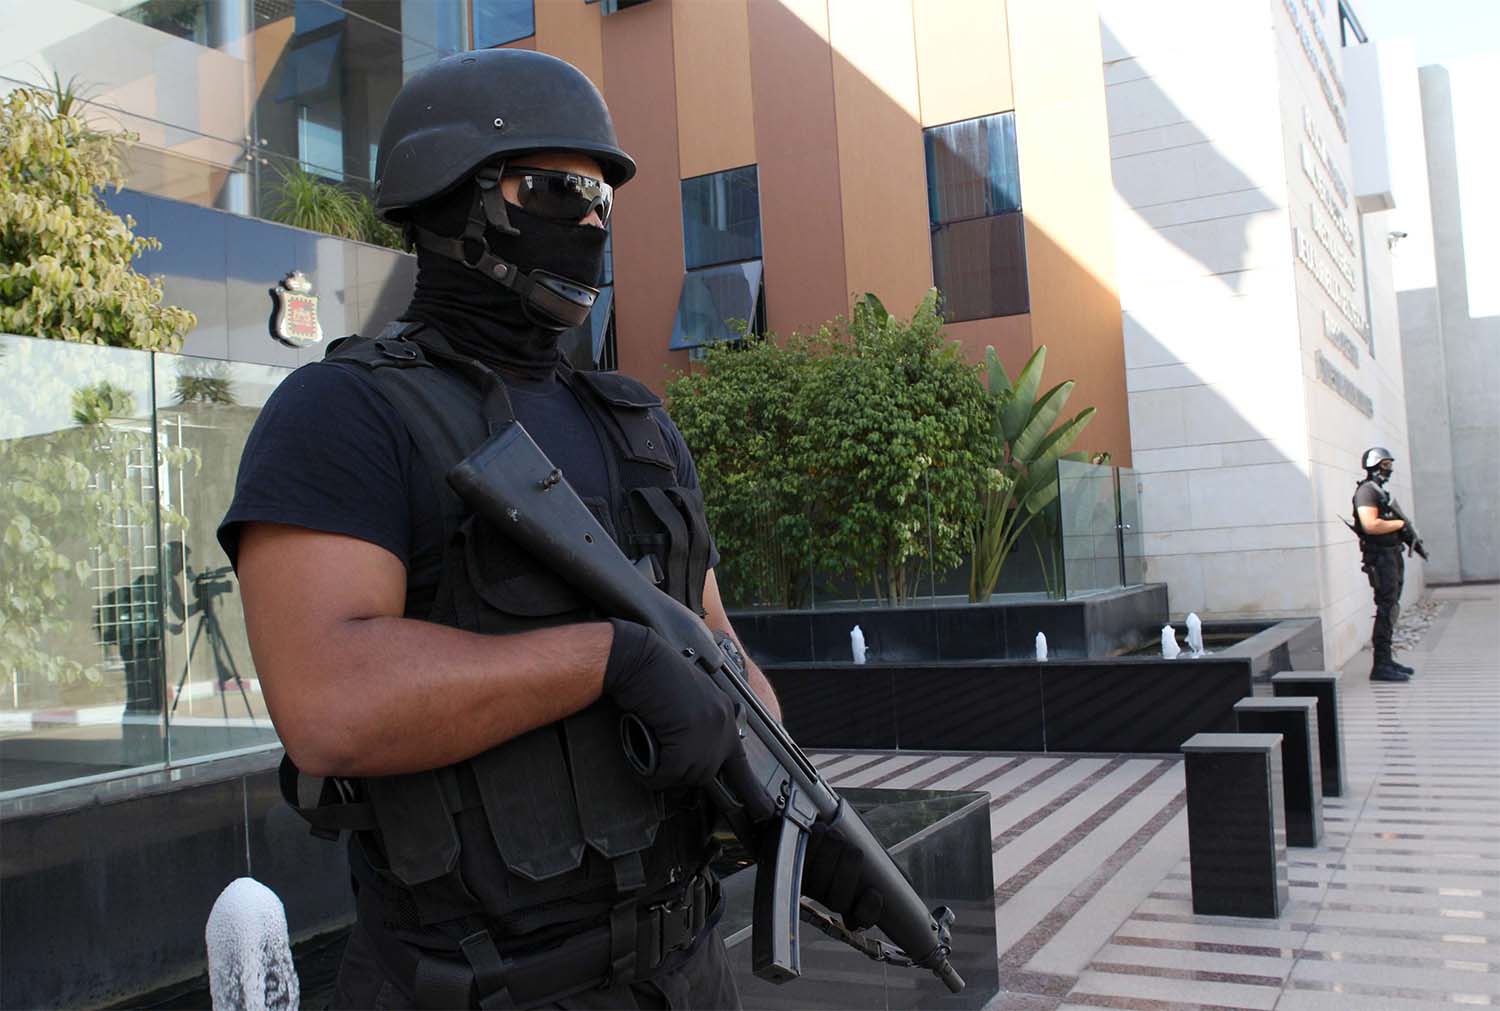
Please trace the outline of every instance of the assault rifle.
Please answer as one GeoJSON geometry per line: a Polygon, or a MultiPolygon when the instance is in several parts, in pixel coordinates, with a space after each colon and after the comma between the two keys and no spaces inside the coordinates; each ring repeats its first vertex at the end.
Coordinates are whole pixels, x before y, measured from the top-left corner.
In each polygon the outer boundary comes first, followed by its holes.
{"type": "MultiPolygon", "coordinates": [[[[1397,533],[1401,543],[1407,547],[1408,555],[1415,553],[1419,555],[1425,560],[1429,560],[1429,555],[1422,540],[1413,523],[1387,488],[1380,487],[1379,491],[1382,496],[1382,503],[1380,507],[1380,519],[1397,519],[1403,521],[1403,526],[1397,533]]],[[[1363,537],[1360,527],[1344,518],[1345,525],[1358,537],[1363,537]]]]}
{"type": "MultiPolygon", "coordinates": [[[[799,917],[878,961],[929,969],[955,994],[965,985],[950,963],[952,911],[943,906],[929,912],[905,876],[850,805],[826,784],[812,763],[750,689],[737,655],[723,647],[697,614],[660,590],[624,555],[521,425],[512,422],[450,472],[447,480],[465,502],[610,615],[648,626],[701,668],[736,703],[744,752],[722,768],[710,792],[736,834],[757,856],[751,963],[757,976],[780,983],[800,976],[799,917]],[[861,851],[866,882],[885,897],[878,925],[894,948],[800,902],[801,880],[808,834],[816,822],[838,843],[861,851]]],[[[638,770],[650,768],[655,743],[639,721],[627,716],[622,723],[622,746],[638,770]]]]}
{"type": "Polygon", "coordinates": [[[1427,561],[1429,556],[1424,544],[1412,521],[1404,512],[1394,496],[1386,492],[1386,511],[1390,514],[1389,518],[1398,519],[1403,522],[1403,527],[1398,533],[1403,544],[1407,546],[1409,554],[1414,552],[1427,561]]]}

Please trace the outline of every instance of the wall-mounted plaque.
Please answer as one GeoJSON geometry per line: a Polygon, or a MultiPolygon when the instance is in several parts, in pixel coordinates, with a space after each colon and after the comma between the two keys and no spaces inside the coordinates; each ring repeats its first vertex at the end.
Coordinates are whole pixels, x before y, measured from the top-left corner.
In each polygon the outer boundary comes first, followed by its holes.
{"type": "Polygon", "coordinates": [[[273,338],[291,347],[305,347],[321,342],[323,335],[317,313],[318,297],[312,294],[312,283],[299,271],[292,271],[269,291],[273,302],[273,308],[269,323],[269,331],[273,338]]]}

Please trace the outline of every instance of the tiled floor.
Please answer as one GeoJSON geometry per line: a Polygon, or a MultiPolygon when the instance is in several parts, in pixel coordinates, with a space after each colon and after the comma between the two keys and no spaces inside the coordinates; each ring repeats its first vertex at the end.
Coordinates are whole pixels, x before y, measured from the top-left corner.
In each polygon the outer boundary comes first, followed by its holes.
{"type": "Polygon", "coordinates": [[[982,789],[990,792],[1002,992],[988,1007],[994,1011],[1074,1011],[1085,1008],[1155,1011],[1233,1011],[1237,1009],[1377,1011],[1500,1005],[1500,587],[1486,586],[1435,590],[1442,609],[1419,647],[1401,658],[1419,670],[1411,684],[1371,684],[1366,653],[1349,664],[1341,683],[1347,768],[1345,797],[1324,799],[1325,832],[1321,847],[1289,849],[1291,901],[1279,920],[1194,916],[1190,903],[1183,770],[1177,756],[823,753],[814,756],[834,785],[982,789]]]}

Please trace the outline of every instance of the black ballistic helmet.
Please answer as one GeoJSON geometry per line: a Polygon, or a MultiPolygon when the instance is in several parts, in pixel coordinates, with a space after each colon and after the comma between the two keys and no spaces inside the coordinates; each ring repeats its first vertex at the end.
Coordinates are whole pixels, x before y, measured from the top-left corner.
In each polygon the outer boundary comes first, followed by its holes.
{"type": "Polygon", "coordinates": [[[588,77],[569,63],[544,53],[513,49],[488,49],[453,55],[424,68],[405,83],[392,104],[382,130],[376,157],[375,210],[388,221],[399,222],[408,208],[448,192],[488,162],[543,150],[579,152],[593,157],[602,164],[606,181],[616,188],[635,175],[635,161],[619,147],[612,120],[602,97],[588,77]]]}
{"type": "Polygon", "coordinates": [[[1361,465],[1366,472],[1372,472],[1378,469],[1383,461],[1394,461],[1394,455],[1386,448],[1377,446],[1368,449],[1362,454],[1361,465]]]}

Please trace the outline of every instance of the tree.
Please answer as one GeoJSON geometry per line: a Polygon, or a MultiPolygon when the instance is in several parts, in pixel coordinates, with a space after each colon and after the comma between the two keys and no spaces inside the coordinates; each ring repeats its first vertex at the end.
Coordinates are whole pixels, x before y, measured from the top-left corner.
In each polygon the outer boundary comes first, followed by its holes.
{"type": "Polygon", "coordinates": [[[701,476],[710,522],[724,559],[720,570],[731,593],[741,599],[797,607],[806,601],[814,573],[849,581],[878,600],[901,604],[915,593],[921,574],[958,565],[967,546],[977,510],[977,488],[993,458],[989,440],[990,407],[976,368],[965,363],[957,345],[942,338],[936,292],[930,292],[909,322],[892,317],[873,294],[858,299],[848,320],[833,321],[812,334],[710,347],[703,371],[677,378],[669,387],[673,415],[693,451],[701,476]]]}
{"type": "MultiPolygon", "coordinates": [[[[157,530],[157,509],[164,524],[185,525],[185,518],[145,498],[141,472],[170,450],[154,445],[148,409],[151,359],[98,349],[63,348],[47,342],[6,339],[0,406],[0,630],[0,672],[47,683],[99,680],[99,651],[79,629],[88,627],[87,591],[95,568],[110,569],[129,552],[128,530],[157,530]]],[[[108,211],[98,191],[122,183],[117,145],[132,138],[95,131],[80,118],[78,88],[58,82],[53,94],[22,88],[0,100],[0,331],[83,344],[175,352],[196,320],[188,310],[161,305],[161,284],[133,270],[133,259],[159,243],[133,234],[134,222],[108,211]]]]}
{"type": "Polygon", "coordinates": [[[948,570],[961,563],[977,513],[976,491],[993,460],[989,438],[991,411],[977,368],[967,364],[957,343],[944,339],[936,289],[926,295],[908,322],[892,316],[872,293],[856,301],[847,328],[847,339],[814,378],[809,394],[817,415],[808,432],[810,458],[817,468],[820,503],[824,504],[818,548],[832,572],[846,572],[860,588],[869,587],[876,601],[901,604],[915,594],[921,575],[948,570]]]}
{"type": "Polygon", "coordinates": [[[105,134],[89,127],[62,96],[20,87],[0,101],[0,331],[85,343],[175,352],[196,321],[191,311],[162,305],[162,284],[137,272],[131,264],[136,257],[160,246],[155,239],[133,235],[134,220],[115,215],[103,204],[98,191],[123,184],[117,145],[134,138],[105,134]]]}
{"type": "Polygon", "coordinates": [[[970,601],[983,602],[993,593],[1003,565],[1024,530],[1058,498],[1057,464],[1097,410],[1090,406],[1059,427],[1054,428],[1076,383],[1070,379],[1037,396],[1046,356],[1046,346],[1037,347],[1013,385],[992,346],[986,352],[989,391],[994,399],[993,439],[1001,455],[986,484],[971,558],[970,601]]]}
{"type": "Polygon", "coordinates": [[[824,331],[815,334],[709,345],[702,371],[681,375],[667,386],[673,417],[692,450],[704,491],[707,516],[723,559],[716,573],[729,599],[795,608],[806,603],[811,583],[812,531],[818,493],[807,458],[807,433],[814,420],[806,414],[810,377],[830,351],[830,336],[824,331]]]}

